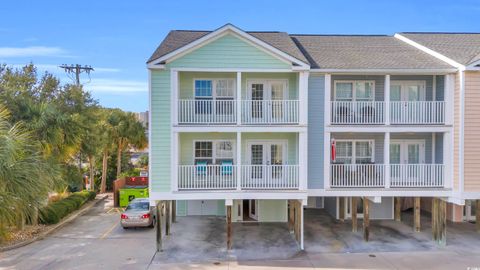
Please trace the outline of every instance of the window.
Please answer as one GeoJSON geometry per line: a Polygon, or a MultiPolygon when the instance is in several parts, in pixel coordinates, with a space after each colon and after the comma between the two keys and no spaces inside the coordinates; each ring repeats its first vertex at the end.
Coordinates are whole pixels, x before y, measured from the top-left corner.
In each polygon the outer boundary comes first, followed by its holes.
{"type": "Polygon", "coordinates": [[[198,141],[200,142],[195,142],[195,164],[196,164],[200,161],[205,161],[209,164],[213,164],[213,151],[212,142],[210,141],[198,141]]]}
{"type": "Polygon", "coordinates": [[[374,142],[371,140],[353,140],[349,141],[344,140],[336,142],[336,162],[343,164],[353,164],[351,163],[360,164],[374,163],[373,151],[374,147],[374,142]]]}
{"type": "Polygon", "coordinates": [[[200,79],[195,81],[195,99],[202,99],[206,98],[213,99],[217,98],[218,99],[233,99],[235,96],[235,81],[232,79],[212,79],[206,80],[200,79]]]}
{"type": "Polygon", "coordinates": [[[211,98],[212,96],[212,80],[195,80],[195,97],[198,98],[211,98]]]}
{"type": "Polygon", "coordinates": [[[335,101],[374,101],[374,81],[335,81],[335,101]]]}
{"type": "Polygon", "coordinates": [[[233,141],[227,140],[219,140],[217,141],[197,141],[194,143],[195,147],[194,152],[195,164],[198,164],[198,162],[207,162],[207,164],[221,164],[224,162],[229,162],[233,163],[235,154],[234,151],[234,145],[233,141]]]}

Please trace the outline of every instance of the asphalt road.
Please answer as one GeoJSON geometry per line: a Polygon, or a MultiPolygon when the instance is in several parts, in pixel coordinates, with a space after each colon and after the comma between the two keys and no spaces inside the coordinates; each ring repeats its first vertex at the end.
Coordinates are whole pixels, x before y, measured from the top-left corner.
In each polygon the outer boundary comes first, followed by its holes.
{"type": "MultiPolygon", "coordinates": [[[[53,269],[162,269],[209,269],[222,270],[245,269],[265,270],[294,269],[304,270],[311,269],[461,269],[480,269],[480,254],[478,249],[463,249],[457,247],[421,252],[416,251],[361,253],[316,253],[304,252],[297,257],[285,260],[208,261],[192,263],[186,261],[174,263],[170,263],[162,256],[155,257],[155,230],[146,228],[123,230],[119,224],[120,213],[112,207],[112,199],[107,199],[56,232],[44,239],[18,249],[0,253],[0,269],[53,269]]],[[[179,226],[173,226],[174,237],[170,241],[176,240],[183,234],[176,234],[175,230],[179,226]]],[[[166,242],[165,248],[172,248],[173,244],[166,242]]],[[[468,240],[461,238],[460,242],[468,240]]]]}
{"type": "Polygon", "coordinates": [[[120,214],[118,210],[112,207],[114,202],[109,198],[95,206],[87,212],[48,237],[23,247],[0,254],[0,269],[110,269],[147,269],[155,253],[155,229],[146,228],[125,230],[119,225],[120,214]]]}

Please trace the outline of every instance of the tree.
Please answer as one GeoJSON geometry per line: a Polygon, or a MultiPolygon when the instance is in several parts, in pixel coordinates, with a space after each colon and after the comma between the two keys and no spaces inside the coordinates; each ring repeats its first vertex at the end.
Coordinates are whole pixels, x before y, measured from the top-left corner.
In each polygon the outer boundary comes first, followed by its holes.
{"type": "Polygon", "coordinates": [[[57,174],[50,165],[43,157],[40,151],[40,146],[33,139],[31,135],[22,123],[9,124],[10,114],[5,108],[0,107],[0,201],[2,205],[0,209],[0,234],[4,234],[6,227],[16,224],[23,225],[25,219],[31,219],[35,217],[36,209],[43,205],[48,192],[52,189],[58,179],[57,174]]]}
{"type": "Polygon", "coordinates": [[[137,119],[133,113],[126,113],[122,111],[118,110],[114,110],[109,118],[109,122],[112,128],[112,138],[116,142],[117,156],[117,177],[120,177],[122,170],[121,164],[121,160],[122,152],[126,150],[127,147],[144,148],[147,144],[147,139],[145,134],[145,130],[143,126],[137,119]]]}

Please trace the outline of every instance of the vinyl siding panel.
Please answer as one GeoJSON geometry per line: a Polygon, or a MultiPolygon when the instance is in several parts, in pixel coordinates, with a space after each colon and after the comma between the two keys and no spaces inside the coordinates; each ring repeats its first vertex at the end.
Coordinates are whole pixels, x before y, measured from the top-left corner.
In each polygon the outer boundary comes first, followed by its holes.
{"type": "Polygon", "coordinates": [[[434,144],[435,150],[435,162],[433,163],[439,164],[443,164],[443,133],[436,133],[435,146],[434,144]]]}
{"type": "Polygon", "coordinates": [[[192,68],[196,67],[205,68],[257,68],[278,69],[291,68],[291,64],[283,61],[248,43],[234,34],[228,34],[212,41],[203,46],[176,59],[167,65],[169,67],[187,67],[192,68]]]}
{"type": "Polygon", "coordinates": [[[287,200],[258,200],[258,218],[260,222],[287,222],[287,200]]]}
{"type": "Polygon", "coordinates": [[[325,77],[324,75],[310,74],[309,78],[308,93],[309,98],[308,107],[308,187],[310,189],[324,189],[324,172],[323,168],[324,160],[324,117],[325,77]]]}
{"type": "Polygon", "coordinates": [[[151,168],[150,183],[153,192],[169,192],[171,188],[170,156],[171,134],[170,93],[170,71],[166,70],[151,70],[151,116],[152,120],[150,124],[151,134],[151,140],[150,144],[151,158],[150,164],[151,168]]]}
{"type": "Polygon", "coordinates": [[[177,216],[186,216],[187,214],[187,201],[183,200],[177,200],[176,203],[176,212],[177,216]]]}
{"type": "Polygon", "coordinates": [[[453,157],[454,160],[453,165],[453,174],[454,172],[453,186],[454,190],[459,190],[459,159],[460,139],[459,141],[460,135],[460,81],[458,73],[455,78],[454,99],[454,132],[453,130],[454,143],[453,148],[454,146],[453,157]]]}
{"type": "Polygon", "coordinates": [[[466,72],[465,89],[465,116],[464,159],[464,185],[465,191],[474,192],[480,191],[480,72],[466,72]]]}
{"type": "Polygon", "coordinates": [[[436,78],[436,101],[444,101],[445,99],[445,76],[443,75],[437,75],[436,78]]]}

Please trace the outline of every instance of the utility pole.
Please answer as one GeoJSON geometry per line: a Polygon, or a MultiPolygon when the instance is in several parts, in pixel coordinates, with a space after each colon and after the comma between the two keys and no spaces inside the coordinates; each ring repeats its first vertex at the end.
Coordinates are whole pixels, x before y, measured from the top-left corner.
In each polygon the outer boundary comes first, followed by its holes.
{"type": "Polygon", "coordinates": [[[64,69],[68,76],[75,75],[75,77],[70,77],[75,80],[75,84],[78,86],[80,86],[80,74],[83,73],[90,75],[90,72],[95,70],[91,67],[92,66],[86,65],[83,66],[78,64],[72,65],[68,65],[64,64],[59,67],[64,69]]]}
{"type": "MultiPolygon", "coordinates": [[[[64,69],[67,74],[71,79],[75,81],[75,84],[78,88],[81,84],[80,81],[80,77],[81,73],[85,73],[89,76],[90,76],[90,72],[95,70],[90,66],[88,65],[81,66],[83,65],[77,64],[73,65],[61,64],[60,68],[64,69]],[[75,77],[71,76],[74,75],[75,77]]],[[[81,152],[79,152],[79,156],[78,158],[79,164],[78,164],[80,172],[82,171],[82,156],[81,152]]],[[[93,183],[94,179],[89,179],[90,185],[90,189],[94,188],[93,187],[93,183]]],[[[82,190],[83,188],[83,176],[82,178],[82,190]]]]}

